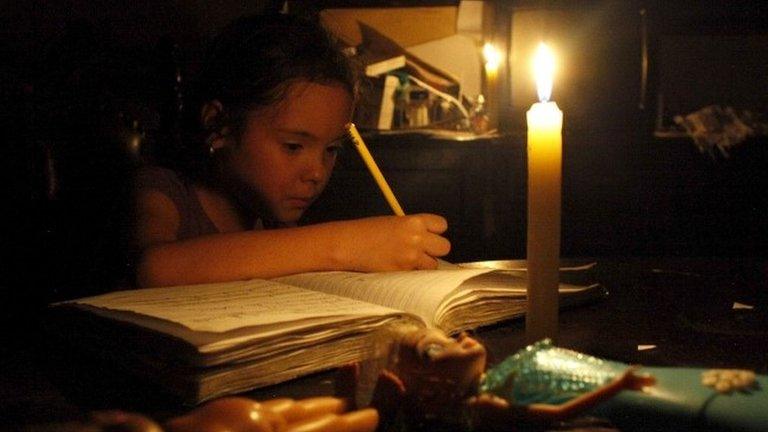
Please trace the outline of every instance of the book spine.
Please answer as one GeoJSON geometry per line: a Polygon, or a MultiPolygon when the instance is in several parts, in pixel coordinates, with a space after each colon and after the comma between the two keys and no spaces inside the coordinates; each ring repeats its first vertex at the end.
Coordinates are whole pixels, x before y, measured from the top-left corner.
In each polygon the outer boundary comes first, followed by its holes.
{"type": "Polygon", "coordinates": [[[406,60],[404,56],[399,56],[375,63],[372,63],[366,66],[365,72],[368,77],[376,77],[382,74],[402,67],[406,65],[406,60]]]}
{"type": "Polygon", "coordinates": [[[391,75],[387,75],[385,79],[380,107],[378,123],[377,127],[381,130],[390,130],[392,126],[395,104],[395,93],[399,84],[399,79],[395,76],[391,75]]]}

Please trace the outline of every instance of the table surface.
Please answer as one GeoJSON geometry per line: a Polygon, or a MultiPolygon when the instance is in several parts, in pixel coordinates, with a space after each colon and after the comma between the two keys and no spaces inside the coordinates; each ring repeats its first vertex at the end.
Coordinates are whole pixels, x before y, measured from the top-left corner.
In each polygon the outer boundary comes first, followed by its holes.
{"type": "MultiPolygon", "coordinates": [[[[764,374],[768,371],[768,260],[761,258],[613,258],[596,258],[595,277],[609,292],[606,299],[561,311],[557,345],[597,356],[633,364],[653,366],[671,366],[748,368],[764,374]]],[[[130,383],[119,377],[100,378],[97,388],[88,384],[88,377],[59,372],[72,369],[72,365],[57,363],[60,359],[44,349],[34,316],[6,313],[2,322],[6,335],[0,359],[0,418],[4,419],[0,427],[13,424],[44,424],[82,419],[92,409],[122,409],[147,413],[158,419],[185,409],[157,395],[133,392],[130,383]]],[[[515,320],[479,330],[475,336],[488,347],[490,363],[497,362],[525,345],[524,320],[515,320]]],[[[251,392],[247,395],[258,400],[282,396],[299,398],[333,393],[334,373],[326,372],[251,392]]]]}

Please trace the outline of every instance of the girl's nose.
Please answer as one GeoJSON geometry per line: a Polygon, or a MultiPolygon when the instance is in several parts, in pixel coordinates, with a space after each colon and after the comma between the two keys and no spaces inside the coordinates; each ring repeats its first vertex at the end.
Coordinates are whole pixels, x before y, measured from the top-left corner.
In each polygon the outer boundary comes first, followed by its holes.
{"type": "Polygon", "coordinates": [[[302,172],[302,180],[308,182],[319,183],[323,181],[327,175],[328,169],[322,158],[313,157],[308,160],[302,172]]]}

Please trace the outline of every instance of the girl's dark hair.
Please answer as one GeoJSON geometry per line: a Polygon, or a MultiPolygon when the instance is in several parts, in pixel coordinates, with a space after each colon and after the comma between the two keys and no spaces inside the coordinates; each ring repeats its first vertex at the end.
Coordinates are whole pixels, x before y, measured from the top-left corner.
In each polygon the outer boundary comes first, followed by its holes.
{"type": "Polygon", "coordinates": [[[213,41],[207,53],[206,58],[190,92],[183,116],[183,145],[190,160],[178,167],[190,175],[198,176],[205,167],[209,158],[208,149],[205,141],[207,137],[228,127],[230,133],[239,136],[248,112],[254,109],[270,106],[283,99],[290,84],[298,80],[304,80],[317,83],[337,83],[342,85],[355,100],[357,93],[357,77],[355,69],[337,41],[318,21],[294,15],[280,14],[244,16],[229,24],[213,41]],[[217,99],[223,106],[223,113],[215,124],[206,129],[200,122],[200,114],[203,104],[217,99]]]}

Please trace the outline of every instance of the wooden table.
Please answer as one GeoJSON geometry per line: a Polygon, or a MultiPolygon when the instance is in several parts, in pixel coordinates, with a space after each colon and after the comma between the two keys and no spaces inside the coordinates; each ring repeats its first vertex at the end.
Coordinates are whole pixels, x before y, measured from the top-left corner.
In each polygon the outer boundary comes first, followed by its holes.
{"type": "MultiPolygon", "coordinates": [[[[768,270],[767,259],[729,259],[627,258],[597,258],[596,277],[609,291],[607,298],[598,302],[563,311],[560,316],[560,332],[558,345],[605,358],[653,366],[728,367],[748,368],[764,374],[768,372],[768,270]]],[[[45,344],[35,326],[36,316],[19,310],[6,312],[2,323],[6,336],[0,361],[0,431],[13,425],[37,425],[81,419],[89,410],[115,408],[144,412],[161,419],[185,409],[170,402],[161,395],[135,391],[130,378],[110,377],[80,365],[81,375],[60,372],[74,369],[72,364],[60,364],[57,356],[44,350],[45,344]],[[95,388],[89,381],[97,381],[95,388]]],[[[517,320],[479,330],[476,335],[488,347],[490,362],[498,362],[524,345],[524,320],[517,320]]],[[[334,373],[327,372],[252,392],[247,395],[257,399],[285,396],[298,398],[332,393],[334,373]]]]}

